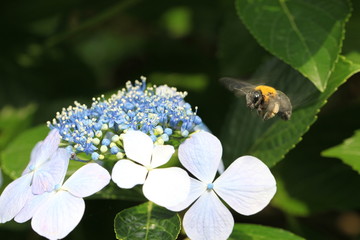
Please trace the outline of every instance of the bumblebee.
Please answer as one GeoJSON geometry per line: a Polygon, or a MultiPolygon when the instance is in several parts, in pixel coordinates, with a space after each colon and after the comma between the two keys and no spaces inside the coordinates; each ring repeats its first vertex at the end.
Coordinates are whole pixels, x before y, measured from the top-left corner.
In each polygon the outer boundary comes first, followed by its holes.
{"type": "Polygon", "coordinates": [[[247,82],[231,78],[221,78],[220,80],[229,90],[233,92],[238,96],[245,95],[246,99],[247,106],[251,109],[256,109],[258,114],[263,120],[267,120],[277,115],[284,120],[289,120],[291,116],[292,112],[292,106],[290,100],[287,95],[280,91],[272,87],[264,85],[253,85],[247,82]]]}

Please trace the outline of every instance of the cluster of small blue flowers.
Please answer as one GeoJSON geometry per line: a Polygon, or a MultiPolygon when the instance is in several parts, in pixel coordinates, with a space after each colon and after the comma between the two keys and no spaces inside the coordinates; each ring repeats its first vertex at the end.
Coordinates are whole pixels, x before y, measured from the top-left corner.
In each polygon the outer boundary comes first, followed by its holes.
{"type": "Polygon", "coordinates": [[[171,139],[171,137],[186,137],[189,133],[193,132],[195,127],[200,125],[202,122],[201,118],[196,114],[197,108],[193,111],[190,104],[185,102],[184,97],[188,94],[185,92],[178,92],[176,88],[171,88],[166,85],[146,87],[146,78],[141,76],[141,81],[135,81],[134,86],[130,81],[126,83],[126,88],[119,91],[108,99],[103,96],[97,98],[93,98],[93,102],[90,108],[83,104],[76,102],[71,106],[57,113],[55,118],[47,123],[50,129],[55,128],[59,130],[62,140],[69,144],[68,150],[76,153],[83,152],[92,156],[92,160],[103,159],[108,154],[115,155],[117,159],[121,159],[124,155],[122,148],[121,137],[122,133],[130,129],[135,130],[139,130],[147,134],[158,144],[163,144],[171,139]]]}

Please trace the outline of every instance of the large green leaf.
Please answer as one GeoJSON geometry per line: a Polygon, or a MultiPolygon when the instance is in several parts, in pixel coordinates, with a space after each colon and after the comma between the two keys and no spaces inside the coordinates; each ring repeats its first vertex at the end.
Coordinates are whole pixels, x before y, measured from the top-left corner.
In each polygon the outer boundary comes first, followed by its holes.
{"type": "Polygon", "coordinates": [[[127,240],[150,240],[155,239],[168,240],[172,240],[176,239],[180,231],[180,217],[175,213],[158,206],[151,202],[147,202],[138,206],[126,209],[118,213],[114,219],[114,223],[115,231],[117,239],[127,240]]]}
{"type": "Polygon", "coordinates": [[[272,240],[276,239],[287,240],[303,240],[304,238],[297,236],[290,232],[286,231],[282,229],[264,226],[252,224],[235,224],[234,229],[229,239],[230,240],[239,240],[237,239],[246,240],[272,240]]]}
{"type": "Polygon", "coordinates": [[[239,16],[250,31],[261,45],[266,49],[302,73],[305,77],[309,78],[320,91],[325,91],[330,74],[334,68],[340,52],[344,35],[345,23],[350,15],[350,7],[347,0],[318,0],[314,1],[310,0],[237,0],[236,5],[239,16]]]}
{"type": "Polygon", "coordinates": [[[244,99],[237,100],[229,114],[223,129],[224,160],[227,165],[241,155],[249,154],[257,157],[264,161],[270,167],[274,165],[284,157],[284,155],[300,141],[302,136],[316,120],[316,115],[329,97],[335,92],[338,87],[342,84],[352,75],[360,70],[360,65],[355,64],[341,57],[338,62],[329,80],[328,86],[324,92],[320,94],[306,79],[288,66],[278,61],[272,62],[261,69],[256,77],[267,84],[287,93],[293,103],[294,109],[291,120],[285,121],[275,118],[267,121],[263,121],[253,112],[246,108],[244,99]]]}
{"type": "Polygon", "coordinates": [[[346,139],[343,143],[334,147],[328,149],[322,152],[321,155],[327,157],[333,157],[341,159],[344,163],[349,165],[350,166],[356,171],[360,174],[360,130],[357,130],[354,135],[350,138],[346,139]]]}

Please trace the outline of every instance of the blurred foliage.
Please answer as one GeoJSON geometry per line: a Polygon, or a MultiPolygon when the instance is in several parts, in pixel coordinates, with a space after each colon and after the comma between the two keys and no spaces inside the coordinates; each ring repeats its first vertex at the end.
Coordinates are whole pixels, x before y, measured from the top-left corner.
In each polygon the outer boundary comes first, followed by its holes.
{"type": "MultiPolygon", "coordinates": [[[[44,123],[75,100],[88,104],[93,96],[113,92],[122,87],[127,80],[135,80],[144,74],[152,84],[167,84],[189,93],[186,100],[194,106],[199,106],[198,113],[214,134],[221,137],[224,149],[224,160],[228,164],[242,154],[254,154],[271,166],[278,183],[278,191],[270,207],[252,217],[244,217],[234,214],[237,222],[264,224],[275,228],[244,224],[237,225],[232,238],[260,239],[262,232],[297,239],[290,231],[306,239],[360,239],[360,175],[349,166],[357,166],[359,162],[342,147],[343,153],[329,156],[349,159],[348,166],[338,159],[321,157],[320,153],[350,137],[359,126],[360,92],[359,73],[343,84],[358,68],[360,61],[359,29],[360,1],[348,1],[277,1],[245,0],[229,1],[173,1],[107,0],[103,1],[37,0],[29,2],[16,0],[0,2],[1,49],[0,62],[0,137],[1,165],[6,183],[20,174],[35,143],[44,137],[47,131],[44,123]],[[265,122],[245,107],[244,99],[237,99],[219,85],[217,78],[227,76],[245,79],[252,77],[252,82],[271,84],[288,94],[294,105],[293,119],[287,122],[275,118],[265,122]],[[295,15],[299,32],[286,32],[288,14],[284,5],[295,15]],[[308,58],[323,71],[317,75],[312,73],[304,62],[308,58]],[[331,14],[316,26],[307,22],[326,15],[324,9],[331,14]],[[323,93],[319,92],[304,76],[308,76],[323,93]],[[309,51],[304,53],[300,44],[305,44],[309,51]],[[289,53],[304,54],[303,59],[289,53]],[[266,24],[275,24],[276,28],[268,28],[266,24]],[[331,55],[324,63],[326,51],[331,55]],[[259,11],[267,11],[264,15],[255,14],[259,11]],[[276,22],[273,14],[281,16],[276,22]],[[302,41],[297,34],[309,40],[302,41]],[[343,67],[337,72],[337,66],[343,67]],[[40,127],[24,131],[35,126],[40,127]]],[[[139,203],[139,190],[114,193],[112,185],[98,194],[88,201],[84,217],[80,225],[65,239],[114,239],[113,217],[120,211],[139,203]]],[[[0,239],[40,239],[27,224],[17,224],[10,222],[0,226],[0,239]]],[[[73,163],[72,172],[82,164],[73,163]]]]}

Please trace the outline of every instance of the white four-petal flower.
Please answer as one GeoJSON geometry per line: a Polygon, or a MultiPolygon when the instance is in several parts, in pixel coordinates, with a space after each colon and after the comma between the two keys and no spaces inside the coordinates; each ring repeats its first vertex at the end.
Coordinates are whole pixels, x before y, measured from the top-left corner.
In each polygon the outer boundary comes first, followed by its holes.
{"type": "Polygon", "coordinates": [[[182,169],[177,167],[163,168],[156,168],[168,162],[175,151],[173,146],[167,145],[155,145],[149,136],[140,131],[129,131],[124,135],[123,140],[124,148],[127,158],[132,160],[121,160],[116,163],[112,171],[112,180],[121,188],[131,188],[138,184],[143,184],[143,193],[146,198],[161,206],[169,207],[176,205],[185,200],[189,192],[190,186],[190,178],[186,172],[182,169]]]}
{"type": "Polygon", "coordinates": [[[32,151],[30,161],[23,173],[21,177],[12,182],[5,188],[0,197],[0,223],[4,223],[14,218],[23,207],[32,194],[43,194],[41,193],[52,191],[62,177],[62,174],[67,168],[70,155],[64,148],[58,148],[60,141],[60,136],[57,130],[53,129],[43,141],[38,143],[37,144],[32,151]]]}
{"type": "Polygon", "coordinates": [[[61,239],[68,235],[77,225],[80,221],[84,213],[85,205],[83,198],[91,195],[99,191],[108,184],[111,178],[107,170],[96,163],[89,163],[79,169],[67,179],[65,183],[62,184],[66,171],[63,174],[63,176],[56,189],[51,192],[47,192],[40,195],[33,195],[15,218],[15,221],[22,223],[32,218],[31,224],[33,229],[40,235],[50,239],[61,239]]]}
{"type": "Polygon", "coordinates": [[[237,159],[214,181],[215,176],[218,168],[222,153],[222,147],[220,142],[216,137],[209,133],[203,131],[194,134],[179,146],[179,159],[183,166],[200,180],[191,178],[191,189],[187,199],[179,205],[168,209],[175,211],[180,211],[189,206],[192,202],[196,201],[185,214],[183,221],[184,229],[190,239],[194,240],[207,239],[205,240],[217,239],[215,240],[227,239],[231,233],[234,225],[234,220],[230,212],[221,201],[219,197],[223,199],[229,206],[239,213],[245,215],[255,214],[264,208],[270,202],[276,191],[276,183],[274,178],[267,166],[257,158],[250,156],[244,156],[237,159]]]}

